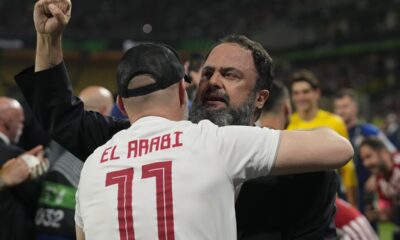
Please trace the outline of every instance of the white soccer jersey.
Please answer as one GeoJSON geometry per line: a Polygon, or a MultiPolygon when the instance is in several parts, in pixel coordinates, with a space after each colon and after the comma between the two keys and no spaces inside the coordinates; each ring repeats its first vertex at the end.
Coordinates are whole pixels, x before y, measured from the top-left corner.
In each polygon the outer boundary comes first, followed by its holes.
{"type": "Polygon", "coordinates": [[[235,186],[247,179],[268,174],[273,167],[279,142],[280,131],[263,128],[238,126],[218,127],[207,120],[194,124],[188,121],[175,122],[159,117],[146,117],[137,121],[128,129],[118,133],[104,145],[98,148],[86,161],[82,171],[76,199],[76,224],[82,228],[87,239],[104,240],[116,239],[127,240],[147,240],[151,239],[174,240],[194,240],[198,239],[223,240],[236,240],[236,227],[234,205],[235,186]]]}
{"type": "Polygon", "coordinates": [[[340,228],[337,228],[337,231],[338,239],[343,240],[377,240],[379,239],[374,230],[368,221],[365,216],[361,215],[340,228]]]}

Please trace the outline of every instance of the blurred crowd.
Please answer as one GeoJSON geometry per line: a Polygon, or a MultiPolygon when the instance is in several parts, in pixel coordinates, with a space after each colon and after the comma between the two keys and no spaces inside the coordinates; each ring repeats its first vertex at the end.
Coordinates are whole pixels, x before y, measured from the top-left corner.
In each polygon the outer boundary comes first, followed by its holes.
{"type": "MultiPolygon", "coordinates": [[[[259,0],[221,1],[179,1],[172,4],[166,2],[150,1],[96,1],[90,0],[83,2],[78,1],[74,2],[74,18],[71,22],[71,27],[66,33],[66,38],[82,40],[89,39],[115,40],[132,39],[139,41],[149,40],[162,41],[177,46],[186,39],[217,39],[227,34],[234,32],[257,38],[263,44],[273,51],[285,48],[305,48],[319,46],[331,47],[336,44],[358,41],[364,41],[399,36],[397,29],[399,25],[399,2],[395,0],[374,1],[368,0],[313,1],[305,0],[300,1],[288,0],[283,4],[277,0],[263,1],[259,0]],[[144,24],[149,24],[153,27],[151,33],[144,33],[143,28],[144,24]],[[229,5],[229,11],[225,10],[229,5]]],[[[34,29],[31,23],[31,18],[15,18],[15,12],[27,17],[31,14],[34,2],[8,1],[1,1],[0,6],[0,13],[3,21],[7,23],[0,26],[0,38],[12,38],[29,39],[34,42],[34,29]],[[24,26],[24,31],[20,31],[20,26],[24,26]]]]}

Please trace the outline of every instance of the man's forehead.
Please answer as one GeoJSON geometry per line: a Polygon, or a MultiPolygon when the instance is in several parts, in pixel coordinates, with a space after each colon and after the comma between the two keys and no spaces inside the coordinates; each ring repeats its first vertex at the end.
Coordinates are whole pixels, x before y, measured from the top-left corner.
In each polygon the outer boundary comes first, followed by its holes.
{"type": "Polygon", "coordinates": [[[306,81],[297,81],[292,84],[292,90],[314,90],[311,85],[311,84],[306,81]]]}
{"type": "Polygon", "coordinates": [[[224,68],[235,68],[241,70],[256,70],[252,54],[250,50],[246,49],[235,43],[222,43],[213,48],[206,60],[203,67],[224,68]]]}

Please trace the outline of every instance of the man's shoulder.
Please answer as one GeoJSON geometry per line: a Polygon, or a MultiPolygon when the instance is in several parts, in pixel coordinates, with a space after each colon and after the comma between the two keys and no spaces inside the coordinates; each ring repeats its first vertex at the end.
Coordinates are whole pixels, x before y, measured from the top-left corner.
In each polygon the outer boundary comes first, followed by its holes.
{"type": "Polygon", "coordinates": [[[300,120],[299,115],[297,112],[294,112],[290,117],[291,121],[296,121],[300,120]]]}
{"type": "MultiPolygon", "coordinates": [[[[309,122],[313,122],[318,124],[322,126],[324,125],[331,124],[340,124],[344,125],[344,123],[340,116],[337,115],[327,111],[320,109],[317,112],[316,116],[309,122]]],[[[302,123],[307,121],[302,120],[297,112],[291,115],[290,124],[291,125],[301,124],[302,123]]]]}
{"type": "Polygon", "coordinates": [[[303,122],[301,118],[300,118],[298,113],[297,112],[293,113],[290,117],[290,122],[287,128],[288,130],[289,128],[289,130],[298,128],[299,127],[297,126],[303,122]]]}
{"type": "Polygon", "coordinates": [[[345,131],[347,135],[347,129],[345,124],[341,117],[333,113],[323,110],[319,110],[316,121],[318,121],[319,122],[321,126],[326,126],[331,128],[335,130],[340,133],[341,133],[344,131],[345,131]]]}
{"type": "Polygon", "coordinates": [[[345,124],[340,116],[328,111],[320,109],[317,114],[317,118],[324,121],[328,121],[334,123],[345,124]]]}

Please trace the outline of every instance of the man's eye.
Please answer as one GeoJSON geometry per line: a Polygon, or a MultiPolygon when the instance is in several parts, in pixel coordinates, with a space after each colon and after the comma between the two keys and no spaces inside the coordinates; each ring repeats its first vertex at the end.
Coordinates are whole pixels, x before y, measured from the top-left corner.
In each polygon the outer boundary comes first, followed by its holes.
{"type": "Polygon", "coordinates": [[[237,79],[238,78],[237,75],[231,72],[227,72],[227,74],[226,72],[224,77],[228,79],[237,79]]]}
{"type": "Polygon", "coordinates": [[[211,77],[213,73],[210,71],[203,71],[202,76],[201,74],[201,79],[204,80],[209,80],[211,77]]]}

